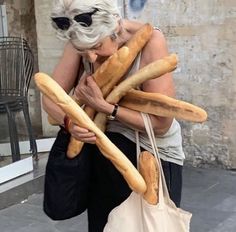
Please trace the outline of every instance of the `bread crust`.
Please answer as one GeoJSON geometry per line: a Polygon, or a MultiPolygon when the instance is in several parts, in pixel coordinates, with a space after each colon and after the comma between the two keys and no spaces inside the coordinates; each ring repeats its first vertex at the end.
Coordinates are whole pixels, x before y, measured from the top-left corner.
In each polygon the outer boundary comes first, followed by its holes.
{"type": "Polygon", "coordinates": [[[132,89],[125,95],[119,103],[121,106],[138,111],[155,115],[165,117],[171,117],[176,118],[181,120],[185,120],[193,122],[203,122],[207,120],[207,115],[206,111],[199,107],[184,101],[178,100],[159,93],[150,93],[132,89]]]}
{"type": "Polygon", "coordinates": [[[151,153],[147,151],[144,151],[140,153],[139,158],[139,170],[145,181],[147,186],[147,191],[143,194],[143,198],[150,204],[155,205],[159,202],[159,185],[160,171],[159,164],[155,158],[151,153]]]}

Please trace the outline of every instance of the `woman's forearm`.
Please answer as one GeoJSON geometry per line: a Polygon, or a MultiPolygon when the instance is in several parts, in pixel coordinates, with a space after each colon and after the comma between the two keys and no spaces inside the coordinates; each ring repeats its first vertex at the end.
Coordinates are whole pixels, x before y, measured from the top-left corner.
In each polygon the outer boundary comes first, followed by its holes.
{"type": "MultiPolygon", "coordinates": [[[[116,117],[117,120],[131,128],[139,131],[144,132],[146,131],[141,113],[127,108],[121,107],[119,105],[118,111],[116,117]]],[[[166,133],[171,125],[173,119],[171,118],[157,117],[159,116],[150,115],[151,120],[155,135],[161,135],[166,133]]]]}
{"type": "Polygon", "coordinates": [[[42,100],[43,108],[47,113],[51,117],[59,123],[57,124],[63,125],[64,123],[64,119],[65,113],[54,103],[47,97],[46,96],[42,96],[42,100]]]}

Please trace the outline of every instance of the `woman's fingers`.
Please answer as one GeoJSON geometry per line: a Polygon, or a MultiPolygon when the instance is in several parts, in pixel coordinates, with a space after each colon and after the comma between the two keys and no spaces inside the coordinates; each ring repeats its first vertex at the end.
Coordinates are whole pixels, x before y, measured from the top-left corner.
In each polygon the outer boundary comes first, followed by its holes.
{"type": "Polygon", "coordinates": [[[84,138],[74,136],[76,139],[82,142],[87,143],[95,144],[96,140],[96,136],[84,138]]]}
{"type": "Polygon", "coordinates": [[[95,143],[96,141],[96,136],[94,132],[92,132],[85,128],[80,127],[74,124],[73,124],[70,129],[70,132],[73,137],[80,141],[90,143],[95,143]]]}

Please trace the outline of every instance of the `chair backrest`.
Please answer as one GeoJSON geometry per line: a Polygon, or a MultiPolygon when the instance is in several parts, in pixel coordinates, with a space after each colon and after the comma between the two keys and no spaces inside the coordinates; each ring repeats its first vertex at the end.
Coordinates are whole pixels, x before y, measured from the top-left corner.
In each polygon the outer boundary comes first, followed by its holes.
{"type": "Polygon", "coordinates": [[[0,97],[17,96],[27,96],[29,86],[30,82],[33,72],[34,61],[32,52],[26,40],[20,37],[0,37],[0,97]]]}

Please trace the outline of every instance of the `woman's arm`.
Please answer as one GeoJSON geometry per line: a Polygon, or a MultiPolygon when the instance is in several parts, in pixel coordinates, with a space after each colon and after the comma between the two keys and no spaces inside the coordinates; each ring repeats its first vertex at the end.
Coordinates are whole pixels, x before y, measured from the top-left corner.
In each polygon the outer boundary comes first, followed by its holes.
{"type": "MultiPolygon", "coordinates": [[[[141,67],[155,60],[157,60],[162,58],[168,55],[168,50],[167,46],[166,41],[163,34],[158,30],[154,30],[153,36],[152,38],[145,48],[143,55],[141,66],[141,67]]],[[[174,83],[172,75],[172,73],[168,73],[158,78],[147,81],[142,85],[142,90],[146,92],[150,92],[159,93],[166,95],[170,97],[175,97],[175,90],[174,83]]],[[[173,118],[160,117],[151,115],[151,119],[154,130],[156,134],[162,134],[166,133],[171,125],[173,118]]]]}
{"type": "MultiPolygon", "coordinates": [[[[63,54],[55,68],[52,75],[54,80],[58,82],[61,87],[68,93],[69,93],[74,86],[76,79],[77,79],[78,69],[80,65],[80,57],[76,50],[72,45],[71,43],[67,43],[65,46],[63,54]]],[[[65,115],[63,111],[55,104],[49,99],[45,96],[43,96],[42,99],[43,107],[45,111],[59,123],[61,124],[65,123],[63,121],[65,115]]]]}
{"type": "MultiPolygon", "coordinates": [[[[140,68],[141,68],[150,63],[154,61],[162,58],[168,55],[167,45],[165,39],[163,35],[160,31],[155,30],[152,37],[148,43],[143,50],[141,59],[140,68]]],[[[174,85],[171,73],[168,73],[158,78],[151,80],[145,82],[141,87],[143,91],[150,92],[156,92],[164,94],[173,98],[175,94],[174,85]]],[[[140,113],[123,107],[119,107],[116,119],[130,127],[141,131],[145,131],[143,120],[140,113]]],[[[151,119],[154,130],[156,134],[161,135],[167,132],[172,122],[173,118],[168,118],[151,115],[151,119]]],[[[115,107],[107,103],[106,106],[101,107],[100,111],[102,111],[107,114],[110,114],[115,107]]]]}

